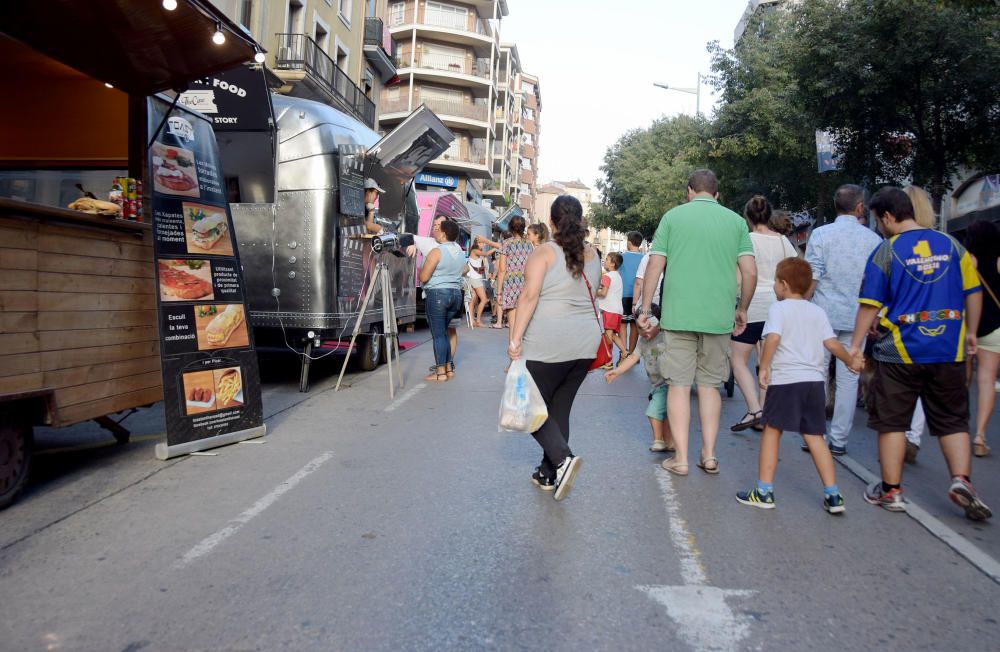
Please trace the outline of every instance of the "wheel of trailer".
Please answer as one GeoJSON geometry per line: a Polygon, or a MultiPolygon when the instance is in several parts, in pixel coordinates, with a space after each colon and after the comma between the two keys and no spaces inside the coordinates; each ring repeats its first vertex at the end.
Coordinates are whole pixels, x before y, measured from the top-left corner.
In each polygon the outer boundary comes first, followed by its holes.
{"type": "Polygon", "coordinates": [[[7,507],[15,501],[26,483],[30,472],[32,456],[32,434],[30,426],[6,414],[0,414],[0,509],[7,507]]]}
{"type": "Polygon", "coordinates": [[[366,371],[371,371],[377,368],[381,361],[383,344],[384,340],[381,336],[381,325],[377,323],[370,326],[369,333],[359,338],[358,355],[358,364],[360,369],[366,371]]]}

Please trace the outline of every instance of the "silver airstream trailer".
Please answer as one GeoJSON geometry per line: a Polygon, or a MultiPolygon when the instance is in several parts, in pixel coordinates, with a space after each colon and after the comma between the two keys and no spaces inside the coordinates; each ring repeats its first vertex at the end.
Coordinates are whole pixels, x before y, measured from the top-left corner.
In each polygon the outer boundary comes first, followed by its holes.
{"type": "MultiPolygon", "coordinates": [[[[244,270],[250,314],[258,350],[291,350],[301,356],[300,391],[308,391],[309,361],[341,347],[340,342],[350,336],[359,314],[360,304],[378,262],[388,264],[398,323],[406,324],[415,321],[414,260],[396,251],[374,252],[369,238],[365,238],[363,185],[365,177],[373,177],[386,192],[380,197],[377,221],[392,233],[415,232],[418,215],[411,179],[423,165],[445,151],[453,136],[430,110],[422,107],[384,138],[352,118],[322,103],[274,94],[273,102],[276,131],[272,132],[275,154],[270,171],[259,164],[260,136],[228,133],[220,141],[228,185],[235,185],[242,201],[230,204],[244,270]]],[[[374,369],[384,357],[380,337],[383,317],[379,298],[365,311],[359,350],[361,368],[374,369]]]]}

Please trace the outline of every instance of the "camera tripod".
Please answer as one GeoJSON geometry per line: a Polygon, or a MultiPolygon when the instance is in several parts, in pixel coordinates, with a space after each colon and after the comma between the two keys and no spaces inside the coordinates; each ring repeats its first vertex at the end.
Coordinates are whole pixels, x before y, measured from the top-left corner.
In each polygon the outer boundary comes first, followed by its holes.
{"type": "Polygon", "coordinates": [[[399,378],[399,387],[403,388],[404,382],[399,357],[399,338],[394,301],[392,294],[389,266],[383,262],[378,262],[373,276],[369,284],[360,309],[353,331],[351,340],[336,384],[335,391],[339,391],[349,360],[362,326],[366,312],[377,289],[381,292],[383,321],[383,336],[388,366],[390,399],[394,399],[395,385],[393,371],[393,354],[395,354],[396,366],[399,378]]]}

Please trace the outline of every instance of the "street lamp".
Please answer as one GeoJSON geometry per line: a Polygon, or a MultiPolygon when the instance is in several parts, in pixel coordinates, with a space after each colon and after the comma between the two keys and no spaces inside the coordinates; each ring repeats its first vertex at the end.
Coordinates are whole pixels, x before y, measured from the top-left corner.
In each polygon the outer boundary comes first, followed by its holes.
{"type": "Polygon", "coordinates": [[[666,90],[671,90],[696,95],[696,115],[700,117],[700,88],[702,84],[702,77],[699,71],[697,74],[697,83],[696,88],[670,86],[666,84],[658,83],[654,82],[653,85],[666,90]]]}

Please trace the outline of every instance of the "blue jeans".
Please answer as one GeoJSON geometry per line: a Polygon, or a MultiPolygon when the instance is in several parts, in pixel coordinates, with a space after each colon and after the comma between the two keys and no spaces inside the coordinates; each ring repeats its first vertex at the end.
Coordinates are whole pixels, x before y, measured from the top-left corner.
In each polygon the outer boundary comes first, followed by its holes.
{"type": "Polygon", "coordinates": [[[458,316],[463,306],[462,291],[456,288],[426,289],[425,309],[427,321],[432,335],[436,366],[443,366],[452,361],[450,345],[447,332],[449,323],[458,316]]]}

